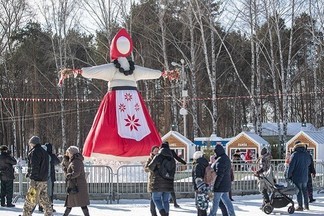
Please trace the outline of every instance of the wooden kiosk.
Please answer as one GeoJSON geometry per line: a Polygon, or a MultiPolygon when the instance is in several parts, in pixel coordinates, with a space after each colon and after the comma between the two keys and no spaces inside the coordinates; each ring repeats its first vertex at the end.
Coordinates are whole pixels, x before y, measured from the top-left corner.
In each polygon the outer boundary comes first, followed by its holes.
{"type": "Polygon", "coordinates": [[[300,142],[305,143],[309,146],[307,148],[312,156],[313,156],[313,159],[319,161],[323,161],[324,159],[324,131],[319,131],[321,132],[315,131],[301,131],[298,133],[287,142],[286,147],[286,152],[291,152],[297,140],[302,141],[300,142]]]}
{"type": "Polygon", "coordinates": [[[260,136],[252,132],[242,132],[236,136],[229,141],[226,145],[226,152],[230,159],[232,159],[232,157],[237,150],[238,150],[242,157],[243,160],[243,158],[247,152],[251,153],[252,160],[256,160],[260,155],[261,149],[264,147],[268,147],[269,143],[264,139],[260,136]]]}
{"type": "Polygon", "coordinates": [[[192,158],[193,154],[195,151],[195,146],[193,142],[178,132],[174,131],[170,131],[162,137],[162,141],[164,142],[166,141],[168,142],[171,149],[174,149],[178,156],[179,156],[187,162],[189,162],[192,158]]]}

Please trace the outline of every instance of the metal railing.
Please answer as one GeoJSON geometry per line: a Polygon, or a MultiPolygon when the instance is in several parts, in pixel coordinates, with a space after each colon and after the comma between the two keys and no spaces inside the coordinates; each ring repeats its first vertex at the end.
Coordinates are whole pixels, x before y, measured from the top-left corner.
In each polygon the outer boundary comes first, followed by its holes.
{"type": "MultiPolygon", "coordinates": [[[[140,165],[123,165],[119,167],[115,173],[114,173],[112,168],[108,166],[92,165],[86,165],[85,168],[89,194],[91,199],[106,199],[108,204],[116,200],[118,203],[120,199],[128,199],[147,198],[150,196],[147,192],[147,182],[148,176],[144,169],[143,165],[139,164],[140,165]]],[[[254,161],[250,163],[233,163],[234,176],[234,180],[232,183],[232,193],[236,195],[242,195],[259,193],[257,182],[257,179],[254,175],[257,165],[254,161]]],[[[192,163],[188,163],[187,165],[178,164],[175,176],[174,187],[176,194],[180,197],[193,197],[194,193],[192,186],[192,163]]],[[[14,203],[20,198],[24,198],[27,191],[29,182],[25,177],[25,173],[26,167],[15,166],[16,174],[15,172],[16,178],[14,181],[14,203]]],[[[54,195],[56,199],[64,199],[66,195],[65,177],[61,169],[59,167],[56,171],[56,180],[54,187],[54,195]]],[[[324,162],[317,162],[315,163],[317,175],[313,180],[313,185],[314,191],[324,192],[324,162]]],[[[272,161],[272,165],[277,183],[285,183],[284,172],[284,160],[280,161],[272,161]]]]}

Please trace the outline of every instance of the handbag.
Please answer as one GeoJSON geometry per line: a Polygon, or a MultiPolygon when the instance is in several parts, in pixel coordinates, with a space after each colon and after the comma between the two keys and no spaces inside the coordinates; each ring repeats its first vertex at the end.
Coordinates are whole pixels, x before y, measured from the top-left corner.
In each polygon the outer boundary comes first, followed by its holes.
{"type": "Polygon", "coordinates": [[[77,194],[79,191],[76,179],[72,179],[70,180],[71,182],[72,184],[73,182],[72,186],[68,186],[67,189],[67,193],[70,194],[77,194]]]}

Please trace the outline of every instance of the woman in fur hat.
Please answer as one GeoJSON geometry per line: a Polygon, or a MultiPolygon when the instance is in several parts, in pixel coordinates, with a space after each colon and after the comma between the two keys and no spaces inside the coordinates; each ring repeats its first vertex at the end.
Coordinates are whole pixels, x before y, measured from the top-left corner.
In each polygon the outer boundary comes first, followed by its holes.
{"type": "Polygon", "coordinates": [[[63,216],[68,216],[71,211],[73,207],[81,207],[83,212],[85,216],[90,216],[89,211],[87,207],[90,203],[89,199],[88,188],[85,175],[85,171],[83,162],[84,158],[79,152],[78,147],[74,146],[70,146],[66,152],[69,159],[68,165],[67,163],[64,164],[68,166],[62,169],[65,170],[67,190],[67,194],[65,202],[65,206],[66,208],[63,216]]]}

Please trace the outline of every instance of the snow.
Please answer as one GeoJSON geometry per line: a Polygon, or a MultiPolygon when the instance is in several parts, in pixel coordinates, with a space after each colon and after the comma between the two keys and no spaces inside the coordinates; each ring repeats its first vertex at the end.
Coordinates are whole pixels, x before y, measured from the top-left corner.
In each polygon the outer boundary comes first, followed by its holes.
{"type": "MultiPolygon", "coordinates": [[[[107,204],[106,201],[96,200],[91,200],[91,204],[89,208],[91,216],[131,216],[150,216],[149,207],[149,200],[141,199],[128,200],[122,199],[119,204],[115,203],[111,204],[107,204]]],[[[260,216],[267,215],[258,208],[261,206],[262,200],[261,195],[248,195],[246,196],[235,196],[232,198],[236,201],[233,202],[236,213],[236,216],[247,216],[256,215],[260,216]]],[[[178,199],[178,204],[182,207],[177,209],[170,203],[170,216],[188,216],[197,215],[194,203],[194,199],[187,198],[185,199],[178,199]]],[[[310,211],[296,212],[292,216],[305,215],[324,215],[324,193],[315,193],[316,203],[310,203],[310,211]]],[[[0,214],[6,216],[17,216],[21,214],[24,200],[19,198],[15,208],[0,207],[0,214]]],[[[64,209],[64,201],[56,200],[54,202],[54,207],[57,212],[53,215],[58,216],[63,215],[64,209]]],[[[287,211],[289,204],[287,207],[279,208],[275,208],[273,212],[269,215],[289,215],[287,211]]],[[[83,215],[81,208],[77,207],[72,209],[70,216],[78,216],[83,215]]],[[[32,216],[38,216],[45,215],[36,210],[32,216]]],[[[295,206],[297,206],[296,196],[294,196],[295,206]]],[[[220,208],[217,215],[221,215],[220,208]]]]}

